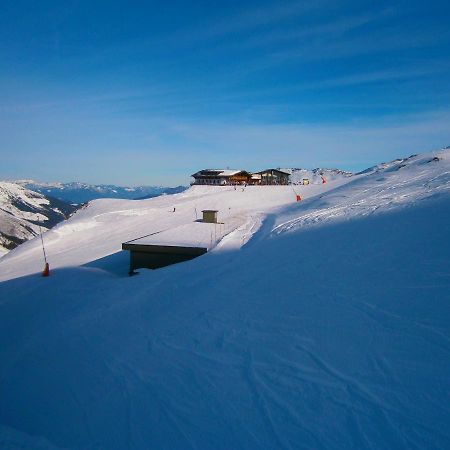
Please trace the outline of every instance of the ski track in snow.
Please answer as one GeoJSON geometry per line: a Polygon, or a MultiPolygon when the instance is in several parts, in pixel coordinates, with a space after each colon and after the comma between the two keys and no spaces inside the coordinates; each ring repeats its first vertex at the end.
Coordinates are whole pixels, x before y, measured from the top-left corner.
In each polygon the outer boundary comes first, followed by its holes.
{"type": "MultiPolygon", "coordinates": [[[[312,199],[307,204],[306,211],[299,216],[277,225],[272,232],[277,234],[332,221],[339,219],[353,219],[357,217],[363,217],[380,211],[385,212],[403,205],[410,205],[433,195],[449,193],[450,189],[450,171],[445,171],[430,178],[430,171],[417,169],[413,166],[406,179],[402,175],[401,169],[386,179],[387,183],[380,183],[380,178],[357,176],[350,184],[345,186],[338,192],[331,192],[327,195],[312,199]],[[321,203],[331,196],[331,206],[325,207],[320,207],[321,203]],[[361,189],[360,184],[366,185],[361,189]]],[[[420,166],[425,163],[421,161],[416,165],[420,166]]],[[[431,160],[428,164],[438,164],[431,160]]],[[[437,166],[438,171],[442,168],[437,166]]]]}
{"type": "Polygon", "coordinates": [[[450,234],[450,149],[379,165],[363,174],[311,186],[234,188],[196,187],[177,195],[135,202],[116,200],[96,201],[44,235],[53,272],[48,280],[35,276],[42,264],[40,242],[33,239],[0,259],[0,448],[144,449],[149,448],[262,448],[369,449],[450,448],[449,419],[450,288],[449,249],[446,237],[450,234]],[[201,209],[219,209],[219,224],[213,227],[207,255],[156,271],[143,270],[138,277],[126,278],[127,260],[119,253],[120,242],[160,232],[165,238],[199,240],[196,232],[201,209]],[[305,199],[295,203],[296,191],[305,199]]]}

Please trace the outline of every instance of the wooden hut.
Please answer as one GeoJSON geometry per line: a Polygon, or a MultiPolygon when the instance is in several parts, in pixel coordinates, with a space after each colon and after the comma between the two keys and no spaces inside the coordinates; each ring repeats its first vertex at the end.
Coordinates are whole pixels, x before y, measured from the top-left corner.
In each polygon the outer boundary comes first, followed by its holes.
{"type": "Polygon", "coordinates": [[[282,171],[278,169],[267,169],[263,171],[257,172],[257,174],[261,175],[261,185],[289,185],[289,180],[290,174],[286,172],[282,171]]]}

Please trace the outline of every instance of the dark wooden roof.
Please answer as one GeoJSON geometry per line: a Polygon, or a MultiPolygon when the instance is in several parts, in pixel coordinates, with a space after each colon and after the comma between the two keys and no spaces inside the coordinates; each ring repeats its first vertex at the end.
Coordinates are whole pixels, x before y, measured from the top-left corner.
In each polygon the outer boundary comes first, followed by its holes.
{"type": "Polygon", "coordinates": [[[275,172],[284,175],[290,176],[290,174],[286,172],[282,171],[278,169],[267,169],[262,171],[256,172],[254,173],[259,174],[261,174],[271,172],[275,172]]]}
{"type": "Polygon", "coordinates": [[[242,174],[250,176],[250,173],[244,170],[217,169],[203,169],[191,175],[192,177],[196,178],[200,177],[205,178],[226,178],[242,174]]]}

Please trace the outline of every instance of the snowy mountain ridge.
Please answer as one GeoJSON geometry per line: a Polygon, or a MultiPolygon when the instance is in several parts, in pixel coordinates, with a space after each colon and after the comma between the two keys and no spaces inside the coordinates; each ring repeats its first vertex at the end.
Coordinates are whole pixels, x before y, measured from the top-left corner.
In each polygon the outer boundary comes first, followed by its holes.
{"type": "Polygon", "coordinates": [[[319,168],[313,169],[291,168],[284,168],[279,170],[281,170],[290,174],[291,175],[290,180],[292,184],[298,185],[303,184],[303,179],[308,179],[310,184],[323,184],[323,177],[327,181],[333,181],[347,178],[352,176],[353,173],[338,169],[319,168]]]}
{"type": "Polygon", "coordinates": [[[41,194],[32,191],[14,183],[4,182],[0,182],[0,255],[14,248],[21,243],[26,241],[36,236],[39,232],[39,226],[45,231],[66,218],[75,210],[75,208],[61,201],[49,198],[41,194]]]}
{"type": "Polygon", "coordinates": [[[331,221],[344,220],[353,220],[358,217],[362,217],[377,213],[394,210],[402,206],[412,206],[430,197],[447,196],[450,192],[450,149],[446,148],[436,152],[416,155],[377,165],[352,176],[351,189],[341,188],[329,193],[325,196],[320,196],[302,204],[302,213],[287,223],[276,227],[277,233],[293,229],[298,229],[331,221]]]}
{"type": "Polygon", "coordinates": [[[40,182],[32,180],[17,180],[16,183],[26,188],[70,203],[79,204],[100,198],[140,199],[144,197],[148,198],[168,193],[174,193],[181,192],[187,188],[180,186],[170,188],[159,186],[142,186],[132,187],[102,184],[98,185],[80,182],[71,182],[67,183],[57,182],[40,182]]]}

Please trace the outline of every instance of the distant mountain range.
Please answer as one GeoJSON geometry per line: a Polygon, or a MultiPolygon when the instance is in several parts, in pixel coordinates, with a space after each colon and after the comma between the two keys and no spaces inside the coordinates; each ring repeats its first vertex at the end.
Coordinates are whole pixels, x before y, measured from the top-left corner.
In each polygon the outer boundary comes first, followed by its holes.
{"type": "Polygon", "coordinates": [[[43,232],[70,216],[76,209],[76,207],[66,202],[37,193],[14,183],[4,182],[0,182],[0,256],[10,250],[22,243],[38,235],[40,226],[43,232]]]}
{"type": "Polygon", "coordinates": [[[113,185],[96,185],[78,182],[62,183],[58,182],[52,183],[44,183],[31,180],[20,180],[13,182],[28,189],[60,200],[66,202],[78,205],[95,199],[104,198],[131,199],[143,199],[155,197],[164,194],[172,194],[184,191],[187,187],[183,186],[171,187],[170,188],[158,186],[148,186],[128,187],[113,185]]]}

